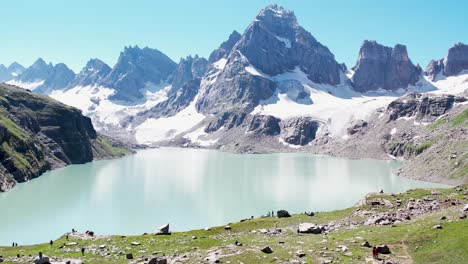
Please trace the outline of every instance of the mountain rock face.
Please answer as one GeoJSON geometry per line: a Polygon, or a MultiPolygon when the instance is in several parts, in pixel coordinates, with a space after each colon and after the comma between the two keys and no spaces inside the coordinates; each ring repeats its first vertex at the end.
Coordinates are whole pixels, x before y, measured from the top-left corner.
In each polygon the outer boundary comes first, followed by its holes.
{"type": "Polygon", "coordinates": [[[10,80],[11,80],[12,76],[9,71],[7,67],[6,67],[2,64],[0,64],[0,82],[4,82],[10,80]]]}
{"type": "Polygon", "coordinates": [[[108,65],[102,61],[98,59],[92,59],[87,62],[85,67],[75,76],[74,80],[70,83],[69,87],[84,86],[94,85],[98,85],[102,84],[105,77],[110,73],[112,69],[108,65]]]}
{"type": "Polygon", "coordinates": [[[247,113],[243,112],[226,112],[219,114],[216,118],[208,123],[204,131],[207,133],[211,133],[217,131],[222,127],[224,127],[229,130],[230,129],[242,125],[247,116],[247,113]]]}
{"type": "Polygon", "coordinates": [[[449,49],[447,54],[444,59],[436,60],[432,60],[427,66],[425,71],[429,78],[434,81],[437,75],[437,74],[441,73],[445,76],[453,76],[458,74],[464,70],[468,70],[468,45],[461,43],[456,43],[453,47],[449,49]]]}
{"type": "Polygon", "coordinates": [[[269,115],[254,115],[256,116],[251,116],[248,121],[247,133],[248,132],[258,135],[272,136],[277,135],[280,133],[280,119],[277,118],[269,115]]]}
{"type": "Polygon", "coordinates": [[[227,58],[227,57],[232,49],[236,43],[240,40],[241,36],[237,31],[233,31],[230,35],[228,39],[220,45],[220,47],[212,52],[209,57],[209,63],[213,63],[223,58],[227,58]]]}
{"type": "Polygon", "coordinates": [[[113,96],[112,99],[124,101],[135,101],[144,97],[143,89],[149,88],[163,84],[169,81],[171,75],[178,65],[161,52],[155,49],[151,49],[146,47],[142,49],[137,46],[134,47],[127,47],[121,53],[117,63],[105,80],[104,84],[116,90],[116,92],[113,96]]]}
{"type": "Polygon", "coordinates": [[[75,73],[71,70],[63,63],[59,63],[54,66],[53,67],[49,74],[46,78],[43,84],[35,90],[35,92],[44,94],[48,94],[54,90],[60,90],[66,88],[72,82],[75,77],[75,73]]]}
{"type": "Polygon", "coordinates": [[[0,191],[4,191],[11,187],[13,182],[23,182],[38,176],[47,170],[74,163],[83,163],[91,161],[96,158],[114,155],[108,148],[108,144],[103,144],[103,138],[98,137],[89,117],[84,117],[78,109],[64,105],[45,96],[33,94],[28,91],[0,83],[0,139],[1,143],[0,149],[0,191]]]}
{"type": "Polygon", "coordinates": [[[54,67],[51,63],[47,64],[42,58],[38,58],[32,65],[26,69],[24,71],[18,78],[19,81],[27,83],[33,82],[42,81],[46,80],[53,70],[54,67]]]}
{"type": "Polygon", "coordinates": [[[405,88],[409,85],[413,85],[420,79],[420,69],[412,63],[408,56],[406,46],[398,44],[393,48],[388,47],[381,45],[374,41],[367,41],[366,39],[361,47],[358,59],[354,68],[354,74],[352,77],[352,82],[356,91],[363,92],[380,89],[378,88],[395,91],[400,88],[405,88]]]}
{"type": "Polygon", "coordinates": [[[440,116],[444,114],[453,107],[454,103],[458,103],[465,102],[467,98],[450,95],[434,96],[423,95],[418,93],[411,93],[391,102],[387,108],[386,112],[389,116],[389,121],[393,121],[403,117],[409,118],[414,116],[416,120],[426,122],[433,122],[440,116]]]}
{"type": "Polygon", "coordinates": [[[280,136],[285,142],[290,144],[303,146],[315,139],[316,133],[319,127],[318,123],[310,118],[306,117],[300,117],[296,118],[292,118],[281,122],[281,134],[280,136]]]}
{"type": "Polygon", "coordinates": [[[24,72],[26,68],[20,64],[16,62],[13,62],[8,68],[8,69],[13,76],[18,76],[20,75],[24,72]]]}
{"type": "Polygon", "coordinates": [[[252,110],[260,101],[271,98],[278,85],[268,77],[287,72],[298,68],[306,74],[311,81],[318,83],[334,85],[340,83],[340,65],[336,62],[332,53],[309,33],[299,26],[293,12],[284,9],[277,5],[270,5],[261,11],[234,46],[227,58],[226,65],[222,67],[214,79],[201,86],[202,94],[197,103],[197,109],[204,113],[218,113],[223,112],[227,109],[241,107],[248,112],[252,110]]]}
{"type": "Polygon", "coordinates": [[[206,71],[208,66],[208,62],[205,58],[201,58],[196,55],[193,57],[189,56],[185,58],[182,58],[178,65],[178,66],[173,75],[172,86],[171,91],[174,92],[176,91],[188,82],[198,78],[201,78],[206,71]]]}

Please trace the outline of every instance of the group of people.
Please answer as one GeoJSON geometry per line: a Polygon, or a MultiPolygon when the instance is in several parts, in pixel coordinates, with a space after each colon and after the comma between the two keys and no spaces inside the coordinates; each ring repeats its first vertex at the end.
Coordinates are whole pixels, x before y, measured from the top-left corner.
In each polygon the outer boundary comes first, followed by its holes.
{"type": "Polygon", "coordinates": [[[13,242],[12,245],[12,247],[17,247],[19,245],[17,243],[13,242]]]}

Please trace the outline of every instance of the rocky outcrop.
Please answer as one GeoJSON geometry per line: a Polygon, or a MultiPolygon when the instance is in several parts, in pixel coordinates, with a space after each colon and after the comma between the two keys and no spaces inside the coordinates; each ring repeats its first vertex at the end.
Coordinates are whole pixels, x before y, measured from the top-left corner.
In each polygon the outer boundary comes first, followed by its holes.
{"type": "Polygon", "coordinates": [[[197,103],[197,109],[201,112],[207,114],[217,114],[231,108],[237,108],[241,107],[243,111],[249,112],[263,100],[270,98],[274,93],[277,87],[276,82],[272,81],[269,77],[297,69],[305,73],[310,80],[317,83],[336,85],[340,82],[340,74],[341,68],[330,51],[299,25],[293,12],[276,5],[270,5],[262,10],[248,27],[242,36],[233,47],[226,60],[226,64],[214,77],[201,86],[202,93],[197,103]]]}
{"type": "Polygon", "coordinates": [[[368,123],[366,121],[362,120],[357,120],[352,122],[351,126],[347,128],[347,131],[348,135],[353,135],[357,133],[365,133],[368,127],[368,123]]]}
{"type": "Polygon", "coordinates": [[[468,45],[461,43],[457,43],[452,47],[448,50],[447,54],[444,59],[436,60],[431,60],[427,66],[425,72],[428,77],[433,81],[436,81],[436,77],[440,72],[444,76],[453,76],[458,74],[464,70],[468,70],[468,45]]]}
{"type": "Polygon", "coordinates": [[[47,64],[42,58],[39,58],[29,67],[17,78],[19,81],[27,83],[31,82],[44,81],[49,76],[53,69],[53,65],[51,63],[47,64]]]}
{"type": "Polygon", "coordinates": [[[196,55],[193,57],[189,56],[181,59],[176,70],[173,75],[172,85],[170,93],[174,93],[180,88],[188,82],[196,79],[201,78],[206,71],[207,70],[208,62],[205,58],[201,58],[196,55]]]}
{"type": "Polygon", "coordinates": [[[164,54],[156,49],[151,49],[146,47],[142,49],[137,46],[133,47],[125,47],[124,51],[120,54],[118,61],[110,73],[105,79],[104,84],[109,87],[114,88],[116,92],[111,99],[122,101],[135,101],[143,98],[145,89],[164,84],[168,82],[169,78],[176,68],[177,64],[164,54]]]}
{"type": "Polygon", "coordinates": [[[74,79],[70,84],[69,87],[83,86],[96,85],[102,85],[105,78],[112,70],[108,65],[102,61],[98,59],[92,59],[87,62],[85,67],[78,73],[74,79]]]}
{"type": "Polygon", "coordinates": [[[0,167],[4,169],[0,176],[0,185],[12,187],[8,178],[12,178],[18,182],[23,182],[38,176],[47,170],[70,164],[83,163],[91,161],[97,156],[96,150],[100,150],[100,157],[112,157],[112,144],[98,140],[97,134],[92,125],[90,118],[84,117],[78,109],[66,106],[45,96],[36,95],[20,88],[1,84],[0,89],[0,96],[2,100],[0,104],[0,136],[2,143],[0,149],[0,167]]]}
{"type": "Polygon", "coordinates": [[[406,46],[398,44],[393,48],[387,47],[379,44],[375,41],[367,41],[366,39],[361,47],[358,59],[353,69],[354,73],[352,77],[352,83],[356,91],[363,92],[380,89],[396,91],[401,88],[406,88],[410,85],[414,85],[419,80],[421,69],[413,64],[409,58],[407,53],[406,46]]]}
{"type": "Polygon", "coordinates": [[[296,118],[292,118],[281,122],[281,134],[280,136],[283,141],[289,144],[298,145],[302,146],[307,144],[315,139],[316,134],[319,124],[315,121],[310,118],[306,117],[300,117],[296,118]]]}
{"type": "Polygon", "coordinates": [[[233,31],[230,35],[228,39],[220,45],[220,47],[212,52],[209,57],[209,63],[213,63],[223,58],[227,58],[227,57],[234,46],[241,37],[241,36],[237,31],[233,31]]]}
{"type": "Polygon", "coordinates": [[[250,116],[252,117],[248,120],[247,131],[256,135],[271,136],[278,135],[280,132],[280,119],[277,118],[269,115],[257,115],[253,116],[250,116]]]}
{"type": "Polygon", "coordinates": [[[405,117],[406,118],[414,117],[417,121],[430,122],[435,121],[438,117],[444,114],[454,106],[452,104],[466,101],[466,97],[460,97],[451,95],[433,96],[424,95],[416,93],[411,93],[391,102],[387,108],[386,112],[389,116],[389,121],[393,121],[399,118],[405,117]]]}
{"type": "Polygon", "coordinates": [[[454,47],[450,48],[447,55],[444,60],[444,71],[443,71],[445,76],[451,76],[456,75],[462,71],[468,69],[468,45],[466,45],[462,43],[457,43],[459,44],[454,45],[454,47]]]}
{"type": "Polygon", "coordinates": [[[247,113],[243,112],[224,112],[215,117],[214,120],[210,121],[205,128],[205,132],[207,133],[211,133],[217,131],[222,127],[223,127],[228,130],[238,126],[242,125],[247,115],[247,113]]]}

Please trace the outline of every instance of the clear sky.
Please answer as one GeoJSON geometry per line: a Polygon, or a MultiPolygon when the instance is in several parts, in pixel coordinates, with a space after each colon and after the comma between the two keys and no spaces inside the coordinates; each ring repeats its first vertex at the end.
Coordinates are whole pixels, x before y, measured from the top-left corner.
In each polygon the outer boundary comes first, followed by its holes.
{"type": "Polygon", "coordinates": [[[90,58],[98,57],[113,67],[124,46],[137,44],[141,47],[146,46],[160,50],[176,61],[189,54],[197,54],[207,57],[234,29],[242,33],[261,8],[271,3],[278,3],[295,12],[300,24],[333,52],[339,62],[344,62],[350,67],[355,63],[360,45],[365,39],[376,40],[383,44],[392,46],[397,43],[407,44],[409,54],[414,63],[420,63],[424,68],[431,58],[442,58],[450,46],[457,42],[468,43],[468,0],[395,0],[391,1],[383,0],[340,1],[336,0],[235,0],[231,1],[213,0],[127,0],[123,1],[113,0],[5,0],[0,2],[0,63],[7,64],[16,61],[28,67],[36,58],[41,57],[54,63],[63,62],[78,72],[90,58]]]}

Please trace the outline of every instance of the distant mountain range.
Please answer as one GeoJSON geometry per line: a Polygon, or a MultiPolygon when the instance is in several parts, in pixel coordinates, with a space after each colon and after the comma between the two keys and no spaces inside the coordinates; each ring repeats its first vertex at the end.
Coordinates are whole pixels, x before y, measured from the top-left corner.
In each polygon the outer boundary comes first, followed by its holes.
{"type": "MultiPolygon", "coordinates": [[[[300,25],[293,12],[274,4],[262,9],[242,34],[235,31],[206,59],[196,55],[183,58],[177,63],[156,49],[133,47],[125,47],[113,69],[98,59],[91,59],[77,75],[64,64],[48,64],[41,59],[25,69],[20,65],[0,66],[0,77],[2,81],[41,93],[82,110],[83,114],[90,117],[97,130],[104,134],[137,144],[190,146],[214,148],[237,152],[303,151],[357,157],[384,158],[411,157],[423,153],[415,150],[419,145],[428,146],[428,141],[439,147],[447,144],[435,144],[442,137],[446,143],[452,139],[445,134],[460,135],[456,140],[458,148],[468,141],[462,127],[445,125],[441,134],[424,127],[458,118],[462,119],[467,107],[466,98],[468,91],[468,45],[458,43],[449,49],[444,59],[432,60],[424,70],[412,62],[405,46],[397,43],[394,47],[386,47],[375,41],[364,40],[358,54],[356,64],[350,68],[336,60],[334,54],[300,25]]],[[[462,154],[458,164],[468,164],[468,156],[462,154]]],[[[447,169],[426,173],[449,173],[447,169]]]]}

